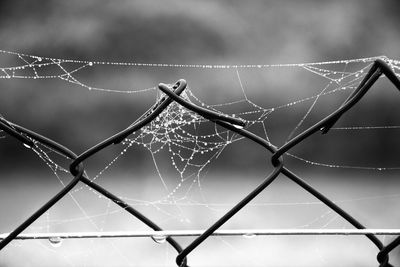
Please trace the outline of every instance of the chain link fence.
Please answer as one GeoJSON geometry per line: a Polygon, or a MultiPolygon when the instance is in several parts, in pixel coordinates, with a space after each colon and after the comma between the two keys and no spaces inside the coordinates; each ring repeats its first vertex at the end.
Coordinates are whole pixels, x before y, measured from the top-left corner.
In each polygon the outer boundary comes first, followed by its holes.
{"type": "Polygon", "coordinates": [[[258,195],[276,180],[279,175],[284,175],[334,211],[358,230],[329,231],[325,230],[317,231],[294,231],[290,228],[286,231],[250,231],[246,234],[257,235],[321,235],[340,234],[349,235],[353,234],[364,235],[378,248],[377,260],[380,267],[392,266],[389,259],[390,252],[400,245],[400,236],[389,243],[384,245],[377,235],[399,235],[399,230],[366,229],[362,223],[289,169],[285,163],[284,157],[286,153],[309,137],[319,132],[326,135],[340,117],[352,108],[373,86],[381,75],[385,75],[399,91],[400,89],[400,81],[389,65],[382,59],[377,59],[357,87],[340,107],[334,112],[298,135],[292,138],[279,148],[267,140],[246,129],[246,121],[240,118],[230,116],[190,103],[180,96],[187,86],[185,80],[179,80],[172,87],[161,83],[158,88],[164,95],[154,106],[129,127],[101,142],[79,155],[76,154],[68,148],[46,137],[12,122],[3,117],[0,118],[0,129],[26,146],[33,149],[40,144],[51,149],[69,159],[69,171],[73,178],[66,186],[10,233],[1,235],[0,250],[16,239],[67,238],[93,238],[150,236],[154,238],[164,239],[177,251],[176,264],[183,267],[187,265],[187,259],[194,250],[212,235],[230,235],[243,234],[243,232],[225,231],[219,229],[258,195]],[[123,142],[131,134],[138,131],[155,120],[172,102],[174,102],[225,129],[235,133],[251,141],[267,150],[269,159],[273,167],[272,172],[252,191],[205,231],[170,231],[162,229],[157,223],[102,186],[87,177],[85,170],[84,163],[92,157],[108,147],[123,142]],[[76,184],[83,183],[117,205],[152,229],[152,231],[143,232],[107,233],[69,233],[52,235],[48,234],[25,234],[21,233],[78,185],[76,184]],[[184,247],[174,238],[178,236],[197,236],[188,246],[184,247]]]}

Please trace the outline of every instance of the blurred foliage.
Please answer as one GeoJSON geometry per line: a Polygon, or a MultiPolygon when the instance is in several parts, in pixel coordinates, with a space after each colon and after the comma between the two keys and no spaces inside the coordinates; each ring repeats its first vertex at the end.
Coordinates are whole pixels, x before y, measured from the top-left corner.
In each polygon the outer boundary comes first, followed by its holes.
{"type": "MultiPolygon", "coordinates": [[[[59,58],[133,62],[160,63],[250,64],[289,63],[333,60],[384,55],[393,58],[400,58],[400,36],[398,26],[400,22],[398,1],[379,1],[371,0],[349,1],[256,1],[222,0],[218,1],[174,0],[118,1],[94,0],[80,1],[30,0],[4,1],[0,1],[0,49],[59,58]]],[[[107,95],[96,96],[69,88],[61,82],[52,82],[44,85],[31,81],[0,80],[0,111],[5,117],[45,134],[79,152],[128,125],[131,120],[120,114],[139,114],[151,104],[151,100],[134,102],[134,96],[118,97],[107,95]]],[[[155,85],[167,79],[185,78],[177,69],[161,74],[147,73],[143,70],[133,78],[130,73],[122,72],[111,77],[103,77],[100,72],[87,73],[85,78],[122,85],[131,84],[132,80],[139,84],[143,81],[155,85]]],[[[367,104],[359,109],[360,120],[366,117],[375,119],[382,124],[391,124],[388,114],[375,109],[385,101],[378,93],[367,104]]],[[[335,156],[343,152],[334,151],[335,145],[315,139],[302,152],[303,156],[311,155],[316,148],[335,156]]],[[[383,140],[371,135],[374,141],[371,156],[381,153],[394,144],[390,142],[382,147],[383,140]]],[[[298,81],[289,79],[271,80],[266,83],[271,86],[297,86],[298,81]]],[[[244,146],[226,156],[226,162],[242,168],[241,163],[235,156],[244,146]]],[[[3,144],[2,153],[6,154],[13,150],[13,145],[3,144]]],[[[263,159],[254,159],[251,167],[264,163],[263,159]]],[[[208,96],[212,98],[222,98],[225,94],[223,88],[218,95],[208,96]]],[[[270,97],[276,101],[287,96],[277,94],[270,97]]],[[[343,146],[349,146],[348,136],[343,136],[343,146]]],[[[387,155],[381,160],[389,160],[393,155],[387,155]]],[[[276,127],[277,137],[283,129],[276,127]]],[[[341,155],[345,158],[351,158],[351,154],[341,155]]]]}

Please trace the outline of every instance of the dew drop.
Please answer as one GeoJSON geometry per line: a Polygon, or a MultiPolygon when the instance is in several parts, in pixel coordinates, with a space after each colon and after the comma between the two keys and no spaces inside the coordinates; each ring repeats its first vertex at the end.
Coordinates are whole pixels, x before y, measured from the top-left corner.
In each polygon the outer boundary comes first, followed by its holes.
{"type": "Polygon", "coordinates": [[[36,59],[40,62],[43,60],[41,59],[43,58],[39,57],[36,59]]]}
{"type": "Polygon", "coordinates": [[[93,62],[89,62],[88,64],[89,66],[93,66],[93,62]]]}
{"type": "Polygon", "coordinates": [[[167,237],[163,235],[155,235],[151,237],[153,241],[159,244],[162,244],[166,242],[167,237]]]}
{"type": "Polygon", "coordinates": [[[49,240],[50,244],[54,247],[60,247],[62,244],[62,238],[60,237],[50,237],[49,240]]]}
{"type": "Polygon", "coordinates": [[[253,238],[256,236],[254,233],[245,233],[247,234],[243,234],[243,237],[248,239],[253,238]]]}
{"type": "Polygon", "coordinates": [[[239,125],[233,124],[234,127],[238,129],[242,129],[245,128],[241,125],[239,125]]]}
{"type": "Polygon", "coordinates": [[[31,149],[31,147],[27,144],[23,143],[23,146],[29,149],[31,149]]]}

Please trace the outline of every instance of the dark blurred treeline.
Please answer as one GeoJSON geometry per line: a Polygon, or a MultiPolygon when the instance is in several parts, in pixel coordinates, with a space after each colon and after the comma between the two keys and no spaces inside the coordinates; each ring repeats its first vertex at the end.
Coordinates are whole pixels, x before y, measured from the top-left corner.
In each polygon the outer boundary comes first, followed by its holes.
{"type": "MultiPolygon", "coordinates": [[[[192,64],[265,64],[322,61],[356,58],[384,55],[396,59],[400,58],[400,36],[398,26],[400,22],[398,1],[243,1],[163,1],[159,0],[143,1],[56,1],[52,0],[34,1],[0,1],[0,49],[50,57],[101,61],[192,64]]],[[[144,100],[135,101],[135,95],[116,95],[104,93],[90,93],[60,81],[44,81],[0,79],[0,113],[7,118],[59,141],[79,153],[103,139],[124,128],[152,103],[151,95],[144,100]],[[120,114],[132,114],[130,119],[120,114]]],[[[382,130],[360,135],[349,131],[313,137],[295,150],[295,154],[311,160],[349,165],[396,166],[396,147],[399,151],[398,130],[382,130]]],[[[212,91],[210,83],[203,81],[217,77],[219,72],[201,76],[183,69],[136,69],[134,74],[124,69],[105,74],[101,68],[83,74],[80,78],[113,88],[143,88],[156,85],[160,82],[172,82],[179,78],[184,78],[204,91],[203,99],[224,99],[226,87],[215,95],[206,93],[212,91]]],[[[388,82],[382,82],[380,88],[375,91],[342,121],[345,126],[348,119],[352,124],[373,125],[399,125],[399,109],[400,97],[388,82]]],[[[251,146],[245,142],[225,152],[222,165],[228,164],[239,169],[256,168],[266,162],[264,158],[250,156],[251,162],[244,162],[237,156],[239,152],[253,153],[251,146]]],[[[286,119],[271,119],[271,135],[279,145],[283,142],[300,117],[294,112],[282,115],[286,119]]],[[[30,165],[26,155],[15,148],[16,144],[2,140],[1,145],[2,164],[5,169],[19,166],[21,160],[26,160],[24,164],[30,165]]],[[[291,101],[290,92],[276,92],[267,101],[291,101]]],[[[279,84],[281,79],[266,81],[257,91],[271,84],[279,84]]],[[[143,155],[139,153],[132,156],[133,160],[145,162],[143,155]]],[[[284,85],[298,86],[298,80],[285,80],[284,85]]],[[[0,58],[1,67],[13,63],[0,58]]],[[[322,116],[312,114],[310,122],[322,116]]],[[[304,90],[305,84],[297,89],[304,90]]]]}

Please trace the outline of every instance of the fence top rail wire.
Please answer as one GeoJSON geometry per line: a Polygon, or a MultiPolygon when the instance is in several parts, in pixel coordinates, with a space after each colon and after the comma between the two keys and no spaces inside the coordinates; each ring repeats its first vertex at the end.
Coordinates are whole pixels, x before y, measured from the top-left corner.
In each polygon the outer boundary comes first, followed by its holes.
{"type": "MultiPolygon", "coordinates": [[[[93,232],[70,232],[36,233],[28,233],[19,235],[14,239],[19,240],[26,240],[49,239],[53,238],[70,239],[106,238],[122,238],[145,237],[186,237],[199,236],[207,230],[203,229],[204,230],[177,230],[155,231],[115,231],[93,232]]],[[[231,229],[229,230],[217,230],[210,235],[213,236],[240,236],[247,237],[280,235],[278,236],[291,235],[297,235],[301,236],[306,235],[364,235],[368,234],[381,235],[400,235],[400,229],[231,229]]],[[[0,234],[0,239],[7,237],[9,233],[0,234]]]]}

